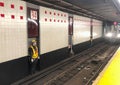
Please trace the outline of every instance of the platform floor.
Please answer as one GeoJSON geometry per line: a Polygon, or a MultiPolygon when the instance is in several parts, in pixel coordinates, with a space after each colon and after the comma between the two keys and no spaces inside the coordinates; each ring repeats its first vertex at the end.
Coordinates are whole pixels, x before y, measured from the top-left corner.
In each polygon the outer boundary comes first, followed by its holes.
{"type": "Polygon", "coordinates": [[[95,81],[94,81],[92,85],[120,85],[120,46],[119,48],[116,52],[112,58],[101,73],[99,75],[95,81]]]}

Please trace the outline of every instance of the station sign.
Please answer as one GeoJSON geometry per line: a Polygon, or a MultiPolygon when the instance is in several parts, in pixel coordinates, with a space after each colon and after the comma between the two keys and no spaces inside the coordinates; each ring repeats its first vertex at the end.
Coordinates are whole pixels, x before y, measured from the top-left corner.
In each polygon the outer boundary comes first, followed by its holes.
{"type": "Polygon", "coordinates": [[[33,10],[31,10],[31,19],[37,20],[37,11],[33,10]]]}

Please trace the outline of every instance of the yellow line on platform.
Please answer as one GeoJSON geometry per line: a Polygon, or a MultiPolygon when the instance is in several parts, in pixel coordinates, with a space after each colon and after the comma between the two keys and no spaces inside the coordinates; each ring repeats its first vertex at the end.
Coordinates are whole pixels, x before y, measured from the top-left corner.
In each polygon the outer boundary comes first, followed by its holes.
{"type": "Polygon", "coordinates": [[[114,55],[110,61],[106,66],[105,68],[98,77],[92,85],[120,85],[120,48],[119,48],[114,55]]]}

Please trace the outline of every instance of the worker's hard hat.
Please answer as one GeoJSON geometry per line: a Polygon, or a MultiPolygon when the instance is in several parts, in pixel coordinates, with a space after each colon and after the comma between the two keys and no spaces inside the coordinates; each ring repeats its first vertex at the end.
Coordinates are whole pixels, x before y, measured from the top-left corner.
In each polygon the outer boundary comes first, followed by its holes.
{"type": "Polygon", "coordinates": [[[32,40],[32,43],[36,42],[36,40],[32,40]]]}

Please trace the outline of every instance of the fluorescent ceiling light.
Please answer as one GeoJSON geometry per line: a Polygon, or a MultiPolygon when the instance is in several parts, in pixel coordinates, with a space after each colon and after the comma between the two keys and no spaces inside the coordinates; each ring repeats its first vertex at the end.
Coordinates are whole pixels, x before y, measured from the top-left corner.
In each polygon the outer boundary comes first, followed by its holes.
{"type": "Polygon", "coordinates": [[[117,1],[120,3],[120,0],[117,1]]]}

